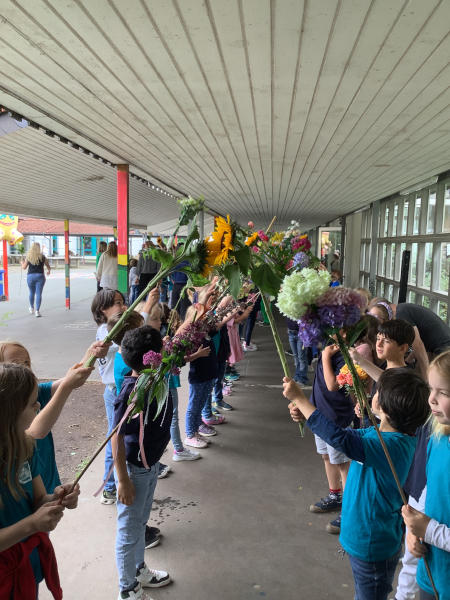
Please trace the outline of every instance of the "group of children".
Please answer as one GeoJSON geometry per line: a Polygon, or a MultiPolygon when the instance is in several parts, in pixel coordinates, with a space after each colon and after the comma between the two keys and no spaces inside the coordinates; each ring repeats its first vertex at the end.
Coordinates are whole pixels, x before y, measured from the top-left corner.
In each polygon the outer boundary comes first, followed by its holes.
{"type": "MultiPolygon", "coordinates": [[[[172,438],[174,461],[195,461],[225,420],[222,412],[233,408],[225,399],[230,391],[230,382],[240,377],[233,365],[242,355],[237,325],[249,316],[252,306],[243,311],[231,308],[196,353],[184,357],[189,366],[189,399],[186,414],[186,438],[180,441],[177,387],[181,384],[175,375],[167,383],[169,391],[165,409],[158,414],[154,402],[143,428],[137,419],[124,419],[129,398],[143,365],[143,356],[150,351],[160,352],[164,336],[172,336],[183,323],[159,301],[159,290],[153,290],[142,305],[128,317],[125,328],[111,345],[102,341],[126,309],[124,296],[116,290],[102,289],[92,301],[92,314],[98,326],[96,339],[81,362],[70,369],[61,381],[37,384],[27,350],[15,341],[0,344],[0,598],[36,599],[38,586],[44,578],[55,598],[62,598],[53,551],[47,533],[55,528],[65,509],[76,508],[80,488],[61,484],[57,470],[51,430],[72,390],[84,383],[93,369],[82,367],[88,354],[96,356],[104,386],[104,399],[109,431],[119,426],[106,452],[102,504],[117,504],[116,560],[119,577],[119,600],[140,600],[144,588],[163,587],[172,581],[168,572],[149,569],[144,560],[145,549],[159,542],[159,530],[147,526],[157,479],[168,472],[168,466],[159,463],[168,442],[172,438]]],[[[323,459],[330,493],[310,507],[311,512],[342,511],[328,526],[329,532],[340,533],[340,543],[350,558],[357,600],[387,600],[401,552],[404,524],[407,544],[396,599],[413,598],[416,591],[416,572],[422,600],[435,597],[433,585],[442,600],[450,599],[450,350],[438,356],[430,364],[427,383],[404,363],[415,334],[408,322],[392,319],[381,323],[367,315],[367,329],[352,349],[353,357],[370,376],[367,392],[400,481],[409,494],[409,504],[404,507],[390,468],[373,427],[365,427],[364,415],[355,414],[354,402],[339,386],[336,378],[344,362],[337,346],[327,345],[319,356],[310,401],[296,382],[285,377],[283,384],[292,418],[296,421],[304,419],[315,435],[317,450],[323,459]],[[432,582],[421,557],[427,556],[432,582]],[[356,429],[358,419],[364,425],[356,429]]],[[[215,293],[213,284],[200,289],[194,301],[208,306],[215,293]]],[[[194,317],[189,308],[186,322],[194,317]]]]}
{"type": "Polygon", "coordinates": [[[419,589],[421,600],[438,597],[442,600],[450,600],[450,349],[434,358],[428,369],[428,383],[405,362],[414,339],[414,329],[408,322],[397,319],[379,319],[366,315],[366,331],[351,350],[352,357],[370,377],[366,385],[373,412],[379,420],[379,428],[402,486],[409,497],[409,504],[402,507],[402,498],[381,444],[374,428],[360,412],[352,397],[339,387],[337,377],[345,361],[337,345],[326,345],[318,360],[311,397],[307,399],[297,381],[287,378],[283,379],[284,395],[290,400],[289,409],[293,421],[305,421],[314,434],[318,453],[323,458],[329,489],[328,495],[310,506],[311,512],[341,511],[338,517],[327,525],[329,533],[340,533],[340,543],[349,557],[354,579],[356,600],[386,600],[391,590],[395,572],[400,556],[405,525],[407,529],[405,553],[398,581],[396,600],[413,599],[419,589]],[[417,561],[422,556],[427,557],[432,579],[428,575],[423,560],[417,561]]]}

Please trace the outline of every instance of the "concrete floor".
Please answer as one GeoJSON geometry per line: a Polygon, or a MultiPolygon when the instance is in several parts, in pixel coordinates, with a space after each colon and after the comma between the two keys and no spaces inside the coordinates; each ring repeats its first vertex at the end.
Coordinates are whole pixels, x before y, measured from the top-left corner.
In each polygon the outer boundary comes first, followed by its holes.
{"type": "MultiPolygon", "coordinates": [[[[324,531],[330,516],[309,513],[309,505],[327,493],[325,475],[310,432],[301,440],[296,424],[291,423],[281,391],[281,370],[268,329],[256,326],[254,337],[259,351],[247,354],[239,367],[242,375],[230,400],[237,410],[226,414],[228,423],[221,426],[209,449],[202,451],[203,459],[193,462],[172,463],[170,446],[162,461],[173,465],[173,473],[157,485],[152,523],[160,527],[164,537],[159,546],[146,552],[149,567],[168,569],[174,580],[173,585],[151,592],[153,599],[246,600],[264,597],[276,600],[327,599],[343,600],[353,598],[353,586],[348,561],[339,554],[338,538],[324,531]]],[[[101,482],[103,461],[100,457],[82,481],[82,494],[78,510],[68,512],[52,536],[57,555],[65,600],[105,600],[117,597],[117,578],[114,561],[115,506],[102,506],[92,494],[101,482]]],[[[0,305],[0,316],[10,311],[2,337],[19,339],[30,349],[35,369],[39,377],[60,377],[71,363],[75,362],[95,335],[95,326],[91,321],[89,307],[95,282],[82,277],[74,281],[76,300],[71,311],[65,311],[62,297],[54,298],[57,283],[47,285],[42,320],[26,314],[26,296],[0,305]]],[[[187,399],[187,383],[184,371],[180,399],[183,414],[187,399]]],[[[43,584],[40,591],[40,600],[47,600],[51,597],[43,584]]]]}

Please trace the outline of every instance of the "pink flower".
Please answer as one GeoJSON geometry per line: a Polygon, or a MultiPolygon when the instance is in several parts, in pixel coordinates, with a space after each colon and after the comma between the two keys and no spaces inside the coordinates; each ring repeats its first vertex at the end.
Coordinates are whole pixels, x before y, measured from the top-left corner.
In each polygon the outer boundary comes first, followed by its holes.
{"type": "Polygon", "coordinates": [[[260,251],[258,247],[256,246],[252,246],[251,250],[255,253],[259,253],[260,251]]]}
{"type": "Polygon", "coordinates": [[[301,236],[293,239],[291,243],[292,248],[294,251],[299,250],[305,251],[310,249],[311,247],[311,243],[306,236],[301,236]]]}
{"type": "Polygon", "coordinates": [[[162,355],[159,353],[150,350],[150,351],[143,355],[143,365],[146,366],[150,366],[154,368],[158,367],[161,363],[162,359],[162,355]]]}
{"type": "Polygon", "coordinates": [[[291,259],[286,265],[286,270],[288,270],[292,268],[293,264],[293,260],[291,259]]]}
{"type": "Polygon", "coordinates": [[[255,228],[254,227],[254,225],[253,221],[249,221],[248,223],[248,227],[251,229],[255,228]]]}
{"type": "Polygon", "coordinates": [[[259,238],[263,241],[266,242],[270,241],[269,240],[268,236],[265,234],[263,230],[259,230],[258,233],[259,238]]]}

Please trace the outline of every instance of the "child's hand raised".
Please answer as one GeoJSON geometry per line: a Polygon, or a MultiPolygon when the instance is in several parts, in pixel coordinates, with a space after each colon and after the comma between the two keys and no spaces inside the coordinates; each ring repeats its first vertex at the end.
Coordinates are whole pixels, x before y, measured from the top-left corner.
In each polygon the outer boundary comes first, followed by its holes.
{"type": "Polygon", "coordinates": [[[65,485],[57,486],[54,491],[54,494],[63,507],[70,509],[76,508],[78,504],[78,498],[80,494],[80,488],[78,484],[74,487],[72,492],[71,489],[73,484],[70,483],[65,485]]]}
{"type": "Polygon", "coordinates": [[[84,367],[82,363],[77,363],[70,368],[67,372],[61,384],[68,387],[73,390],[82,386],[86,381],[94,369],[94,367],[84,367]]]}
{"type": "Polygon", "coordinates": [[[411,533],[418,538],[423,539],[425,535],[428,524],[431,520],[430,517],[408,505],[404,505],[402,508],[402,515],[405,523],[411,533]]]}
{"type": "Polygon", "coordinates": [[[44,504],[35,511],[31,516],[34,528],[36,532],[48,532],[54,530],[63,516],[64,508],[58,501],[52,501],[44,504]]]}
{"type": "Polygon", "coordinates": [[[338,351],[339,353],[339,346],[336,344],[332,344],[327,346],[323,349],[322,354],[326,357],[331,357],[337,353],[338,351]]]}
{"type": "Polygon", "coordinates": [[[283,381],[283,394],[288,400],[293,401],[299,396],[303,394],[301,388],[293,379],[284,376],[283,381]]]}

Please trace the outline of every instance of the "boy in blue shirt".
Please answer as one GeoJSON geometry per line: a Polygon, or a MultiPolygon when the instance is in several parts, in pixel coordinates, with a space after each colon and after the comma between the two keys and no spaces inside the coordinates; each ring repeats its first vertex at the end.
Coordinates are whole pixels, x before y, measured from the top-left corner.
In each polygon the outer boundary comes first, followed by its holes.
{"type": "MultiPolygon", "coordinates": [[[[143,447],[148,468],[144,465],[140,449],[140,418],[126,419],[112,439],[112,446],[115,463],[117,495],[117,518],[116,561],[119,574],[119,583],[120,589],[118,600],[140,600],[143,596],[143,587],[163,587],[172,581],[166,571],[149,570],[144,561],[145,543],[145,526],[149,518],[158,474],[159,461],[170,439],[170,428],[173,410],[170,394],[165,408],[155,419],[158,403],[154,402],[150,405],[147,423],[143,425],[143,447]]],[[[161,352],[162,342],[160,332],[148,325],[126,332],[121,344],[121,354],[126,365],[132,369],[132,375],[125,377],[114,407],[114,427],[120,423],[127,409],[129,397],[143,368],[143,355],[150,351],[161,352]]]]}
{"type": "MultiPolygon", "coordinates": [[[[392,583],[401,547],[403,531],[401,513],[402,501],[385,455],[374,428],[351,430],[341,428],[326,417],[309,402],[298,385],[289,378],[284,378],[284,395],[291,401],[289,407],[293,420],[298,422],[306,417],[309,428],[335,448],[343,452],[352,460],[346,483],[346,492],[343,499],[340,543],[349,556],[355,582],[356,600],[385,600],[392,588],[392,583]]],[[[414,435],[417,428],[425,422],[429,414],[428,400],[429,390],[425,381],[418,375],[403,367],[384,371],[378,382],[378,389],[373,399],[372,410],[380,419],[380,428],[402,486],[405,481],[413,458],[416,441],[414,435]]]]}

